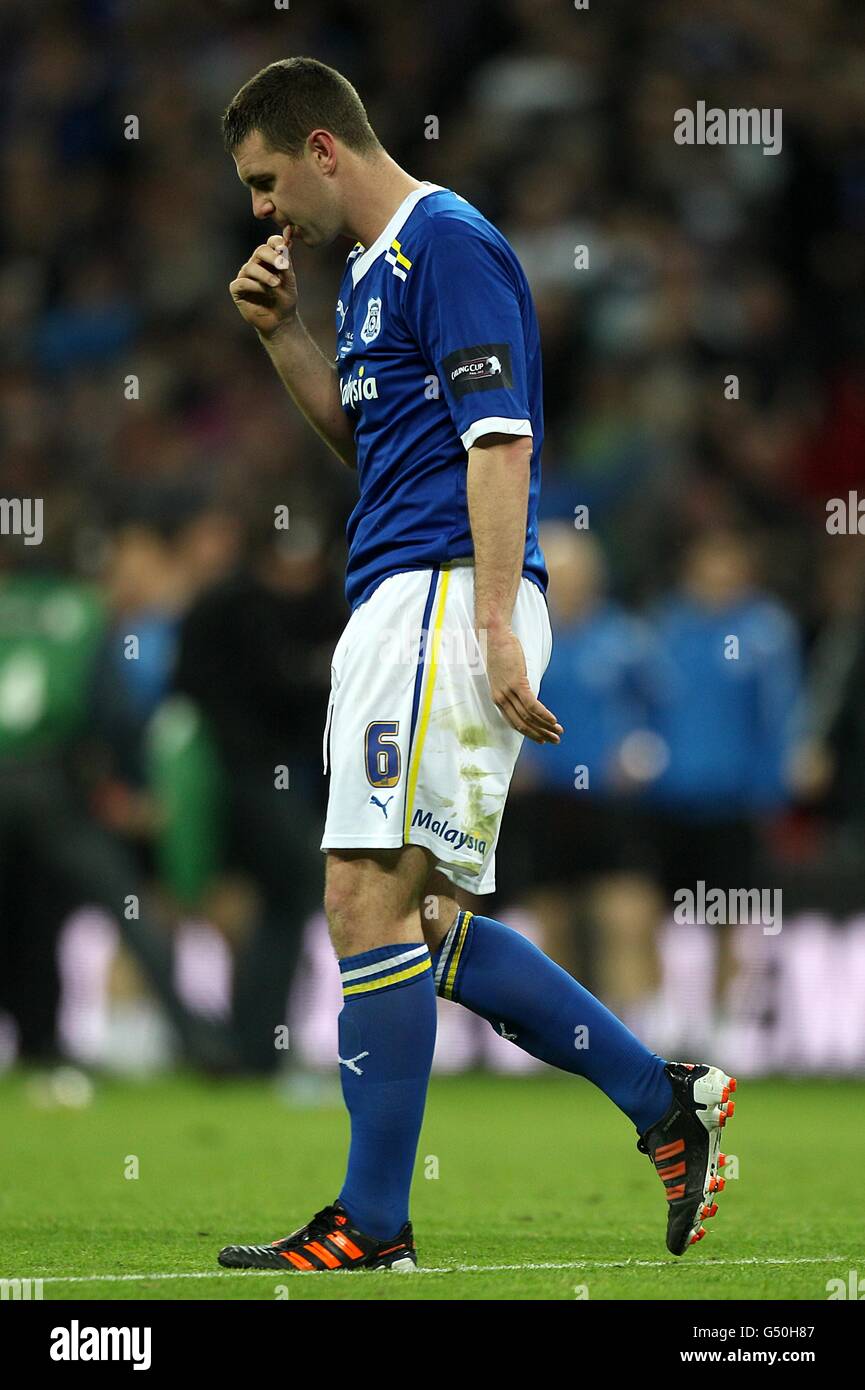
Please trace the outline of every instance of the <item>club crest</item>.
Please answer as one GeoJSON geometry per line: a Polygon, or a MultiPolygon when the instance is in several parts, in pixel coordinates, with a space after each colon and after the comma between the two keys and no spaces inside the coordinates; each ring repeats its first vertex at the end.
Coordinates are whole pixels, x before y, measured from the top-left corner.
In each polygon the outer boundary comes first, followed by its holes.
{"type": "Polygon", "coordinates": [[[381,316],[382,302],[380,297],[369,299],[367,314],[363,325],[360,331],[360,337],[366,344],[370,344],[379,334],[381,327],[381,316]]]}

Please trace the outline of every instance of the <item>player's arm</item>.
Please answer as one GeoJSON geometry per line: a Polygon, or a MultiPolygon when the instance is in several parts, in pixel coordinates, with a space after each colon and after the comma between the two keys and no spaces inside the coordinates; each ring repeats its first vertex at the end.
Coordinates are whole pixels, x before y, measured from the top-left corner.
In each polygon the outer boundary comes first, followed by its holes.
{"type": "Polygon", "coordinates": [[[341,405],[336,365],[328,360],[311,337],[299,316],[297,286],[290,255],[290,240],[275,234],[255,250],[229,287],[232,298],[243,318],[255,329],[288,393],[303,415],[329,447],[350,467],[356,467],[355,445],[352,427],[341,405]]]}
{"type": "Polygon", "coordinates": [[[487,433],[468,450],[467,500],[474,548],[475,590],[475,625],[486,650],[486,666],[493,702],[512,726],[537,743],[559,742],[562,730],[554,715],[536,698],[529,683],[522,648],[510,625],[521,577],[525,542],[532,449],[532,437],[487,433]]]}
{"type": "Polygon", "coordinates": [[[328,446],[350,467],[356,467],[355,441],[349,421],[341,407],[338,380],[335,365],[326,358],[309,334],[297,313],[270,334],[258,333],[279,376],[296,406],[328,446]]]}
{"type": "Polygon", "coordinates": [[[477,627],[487,630],[509,625],[521,577],[532,451],[532,437],[488,434],[468,450],[467,498],[475,555],[475,615],[477,627]]]}
{"type": "Polygon", "coordinates": [[[408,276],[404,310],[411,331],[438,375],[458,435],[468,455],[467,500],[473,542],[476,595],[475,624],[485,645],[487,673],[494,702],[511,726],[538,743],[559,742],[562,728],[531,691],[522,647],[510,624],[522,574],[526,539],[530,473],[533,442],[528,393],[526,350],[518,293],[510,265],[501,251],[460,223],[431,237],[421,248],[408,276]]]}

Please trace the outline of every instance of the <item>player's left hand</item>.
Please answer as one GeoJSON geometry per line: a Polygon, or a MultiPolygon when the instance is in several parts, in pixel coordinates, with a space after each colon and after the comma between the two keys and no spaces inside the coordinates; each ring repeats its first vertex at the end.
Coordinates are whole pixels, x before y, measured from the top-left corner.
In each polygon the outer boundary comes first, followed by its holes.
{"type": "Polygon", "coordinates": [[[509,627],[494,631],[485,629],[486,669],[493,701],[509,724],[519,732],[539,744],[559,744],[563,729],[554,716],[533,693],[528,680],[524,654],[520,642],[509,627]]]}

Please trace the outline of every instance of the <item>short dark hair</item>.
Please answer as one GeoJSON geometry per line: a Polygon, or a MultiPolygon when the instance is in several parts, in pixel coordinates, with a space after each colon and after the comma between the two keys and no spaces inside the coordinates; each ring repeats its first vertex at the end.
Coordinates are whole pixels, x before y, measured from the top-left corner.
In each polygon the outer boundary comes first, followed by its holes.
{"type": "Polygon", "coordinates": [[[262,69],[236,93],[223,115],[222,126],[226,149],[231,153],[254,131],[260,132],[272,149],[299,157],[310,133],[317,128],[325,128],[358,153],[369,153],[381,146],[369,122],[363,103],[353,85],[338,71],[315,59],[296,57],[275,62],[262,69]]]}

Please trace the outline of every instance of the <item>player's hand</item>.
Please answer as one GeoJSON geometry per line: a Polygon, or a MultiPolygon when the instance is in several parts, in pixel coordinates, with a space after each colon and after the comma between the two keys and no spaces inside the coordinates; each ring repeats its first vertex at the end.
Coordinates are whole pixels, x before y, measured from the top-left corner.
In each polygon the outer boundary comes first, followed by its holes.
{"type": "Polygon", "coordinates": [[[485,630],[486,666],[493,702],[512,727],[536,743],[559,743],[563,729],[554,716],[535,696],[528,681],[524,654],[519,640],[509,628],[494,631],[485,630]]]}
{"type": "Polygon", "coordinates": [[[263,336],[268,337],[295,317],[297,308],[297,284],[291,260],[291,229],[287,228],[284,235],[275,234],[268,239],[267,243],[256,248],[249,259],[239,270],[229,287],[232,298],[243,318],[263,336]]]}

